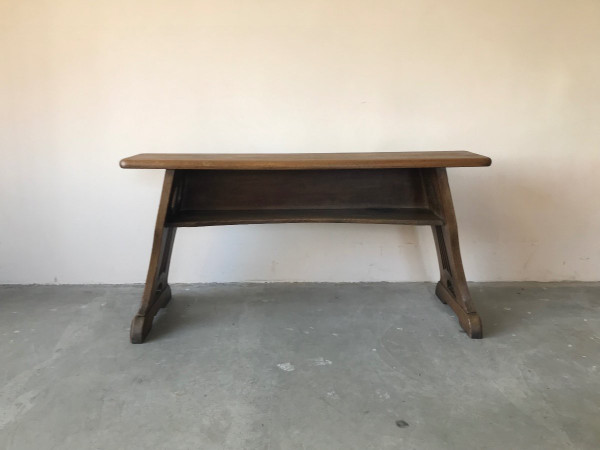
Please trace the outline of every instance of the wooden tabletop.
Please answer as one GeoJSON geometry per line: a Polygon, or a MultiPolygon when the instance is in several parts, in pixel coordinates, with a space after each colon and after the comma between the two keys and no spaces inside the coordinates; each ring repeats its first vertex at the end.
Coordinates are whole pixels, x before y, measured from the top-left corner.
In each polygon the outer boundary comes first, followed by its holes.
{"type": "Polygon", "coordinates": [[[143,153],[120,160],[120,166],[124,168],[143,169],[240,170],[298,170],[321,169],[369,169],[402,168],[465,167],[487,166],[491,165],[491,158],[466,151],[431,151],[429,152],[389,152],[367,153],[293,153],[279,154],[275,153],[253,154],[211,154],[193,153],[187,154],[165,153],[143,153]]]}

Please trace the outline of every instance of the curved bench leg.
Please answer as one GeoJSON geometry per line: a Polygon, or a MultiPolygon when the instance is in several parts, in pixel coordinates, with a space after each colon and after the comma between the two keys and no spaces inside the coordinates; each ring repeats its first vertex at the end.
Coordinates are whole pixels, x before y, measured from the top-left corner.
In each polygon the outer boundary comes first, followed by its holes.
{"type": "Polygon", "coordinates": [[[176,232],[176,227],[165,226],[167,214],[172,196],[174,175],[174,171],[166,170],[154,234],[154,238],[149,267],[144,291],[140,307],[131,324],[130,333],[130,339],[132,343],[143,343],[152,326],[153,318],[161,308],[166,306],[171,298],[171,291],[168,281],[169,266],[176,232]]]}
{"type": "Polygon", "coordinates": [[[445,169],[431,169],[425,172],[428,176],[427,191],[430,207],[444,219],[445,225],[432,226],[437,252],[440,271],[440,280],[436,287],[436,294],[443,303],[449,305],[457,315],[460,325],[471,338],[478,339],[483,337],[481,320],[474,307],[467,284],[460,253],[457,224],[447,176],[445,169]]]}
{"type": "Polygon", "coordinates": [[[441,279],[437,284],[435,293],[442,302],[449,305],[457,315],[460,325],[470,337],[475,339],[482,338],[482,325],[481,320],[473,306],[463,270],[457,236],[455,240],[452,237],[452,232],[448,230],[449,226],[432,226],[436,244],[440,266],[441,279]]]}

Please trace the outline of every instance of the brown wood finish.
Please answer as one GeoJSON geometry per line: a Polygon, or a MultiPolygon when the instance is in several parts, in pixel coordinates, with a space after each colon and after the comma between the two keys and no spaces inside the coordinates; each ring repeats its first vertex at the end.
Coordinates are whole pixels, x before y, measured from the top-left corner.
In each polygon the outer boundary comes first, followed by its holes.
{"type": "Polygon", "coordinates": [[[166,224],[166,218],[169,210],[172,206],[172,197],[174,182],[176,178],[175,170],[167,170],[165,174],[156,223],[149,267],[141,304],[137,314],[133,318],[130,330],[130,338],[132,343],[142,343],[145,339],[152,326],[153,319],[159,309],[166,306],[171,298],[171,290],[168,284],[168,275],[172,250],[175,236],[176,228],[166,224]]]}
{"type": "Polygon", "coordinates": [[[425,225],[432,226],[440,268],[440,280],[436,288],[436,295],[454,310],[463,329],[473,338],[482,338],[481,321],[472,304],[461,260],[457,225],[445,167],[461,164],[490,165],[489,158],[467,152],[436,152],[435,159],[425,153],[397,154],[391,159],[366,160],[364,155],[383,155],[379,154],[336,154],[335,168],[322,166],[329,161],[321,154],[312,154],[313,160],[304,155],[246,155],[236,160],[232,155],[173,155],[170,159],[160,153],[152,163],[152,155],[140,155],[121,161],[123,167],[135,167],[124,161],[143,161],[143,167],[167,168],[157,216],[154,239],[146,284],[140,308],[132,322],[131,342],[140,343],[145,340],[157,312],[169,302],[171,295],[168,279],[169,264],[177,227],[275,223],[336,222],[425,225]],[[345,163],[339,155],[346,155],[345,163]],[[208,160],[212,166],[205,165],[208,160]]]}
{"type": "Polygon", "coordinates": [[[182,171],[184,195],[181,206],[181,210],[246,210],[250,204],[253,209],[285,210],[293,208],[298,209],[318,208],[323,209],[426,207],[425,193],[421,184],[419,172],[412,169],[385,169],[371,170],[359,169],[341,170],[332,170],[196,170],[182,171]]]}
{"type": "Polygon", "coordinates": [[[466,167],[487,166],[491,165],[491,159],[487,157],[466,151],[433,151],[429,152],[388,152],[366,153],[316,153],[270,154],[140,154],[121,160],[120,165],[123,168],[150,169],[180,169],[201,170],[206,169],[229,170],[287,170],[328,169],[420,168],[431,167],[466,167]]]}
{"type": "Polygon", "coordinates": [[[449,305],[457,315],[460,324],[471,338],[482,338],[482,324],[479,316],[476,312],[471,299],[463,267],[459,244],[457,224],[447,175],[445,167],[436,169],[423,169],[423,178],[431,208],[436,214],[444,218],[444,224],[431,226],[433,233],[437,251],[440,270],[440,280],[436,287],[436,294],[443,303],[449,305]]]}
{"type": "Polygon", "coordinates": [[[427,209],[419,208],[379,209],[300,209],[278,210],[214,210],[181,212],[168,218],[168,225],[178,227],[189,227],[244,224],[286,223],[360,223],[410,225],[440,225],[444,223],[443,219],[427,209]]]}

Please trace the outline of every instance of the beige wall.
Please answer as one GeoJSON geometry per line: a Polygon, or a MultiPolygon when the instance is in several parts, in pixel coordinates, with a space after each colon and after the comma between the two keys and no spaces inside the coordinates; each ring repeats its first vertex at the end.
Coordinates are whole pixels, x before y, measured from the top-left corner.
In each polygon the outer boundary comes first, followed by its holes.
{"type": "MultiPolygon", "coordinates": [[[[467,274],[470,280],[600,280],[600,0],[504,0],[410,1],[390,0],[234,1],[118,0],[89,1],[63,0],[0,0],[0,283],[140,282],[144,279],[162,173],[119,170],[119,158],[141,152],[321,152],[467,149],[493,157],[492,168],[450,170],[467,274]]],[[[172,271],[173,281],[312,280],[434,280],[437,270],[430,231],[403,226],[331,225],[274,225],[181,230],[176,243],[172,271]]]]}

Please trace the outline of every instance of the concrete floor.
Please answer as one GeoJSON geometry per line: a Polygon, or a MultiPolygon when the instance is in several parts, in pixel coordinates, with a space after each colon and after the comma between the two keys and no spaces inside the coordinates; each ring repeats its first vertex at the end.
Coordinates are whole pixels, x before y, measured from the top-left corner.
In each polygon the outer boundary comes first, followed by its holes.
{"type": "Polygon", "coordinates": [[[128,328],[141,294],[142,286],[2,286],[0,294],[0,448],[5,449],[451,449],[598,449],[600,440],[600,284],[471,284],[471,290],[484,324],[484,340],[470,340],[460,330],[450,309],[434,299],[432,283],[274,284],[175,285],[173,302],[158,316],[147,344],[129,345],[128,328]]]}

